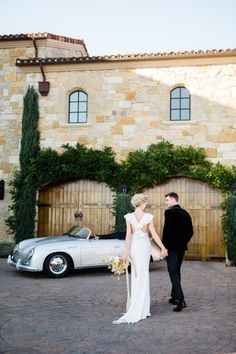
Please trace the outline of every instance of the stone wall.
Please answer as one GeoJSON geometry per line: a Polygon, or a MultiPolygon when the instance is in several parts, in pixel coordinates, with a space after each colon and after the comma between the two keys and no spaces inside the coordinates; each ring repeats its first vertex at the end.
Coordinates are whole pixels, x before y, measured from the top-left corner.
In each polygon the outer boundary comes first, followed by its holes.
{"type": "MultiPolygon", "coordinates": [[[[74,145],[78,142],[91,147],[101,148],[105,145],[112,146],[117,154],[117,159],[123,160],[129,152],[140,148],[144,149],[150,144],[166,139],[177,145],[191,145],[205,148],[208,158],[213,162],[219,161],[225,164],[235,163],[236,159],[236,63],[228,63],[206,64],[202,61],[200,65],[189,62],[178,66],[170,60],[166,64],[158,68],[152,60],[145,68],[137,63],[128,67],[117,64],[115,68],[109,63],[95,67],[92,63],[86,67],[82,64],[68,65],[49,65],[45,67],[46,78],[50,83],[50,91],[48,96],[39,98],[40,115],[41,147],[50,147],[61,151],[61,145],[67,143],[74,145]],[[191,121],[185,122],[176,122],[170,121],[170,91],[179,85],[187,87],[191,95],[191,121]],[[68,124],[68,96],[75,89],[82,89],[88,93],[88,124],[68,124]]],[[[21,124],[23,104],[23,97],[29,84],[38,89],[38,82],[42,80],[42,76],[38,67],[32,68],[15,66],[15,60],[19,57],[33,57],[35,52],[32,43],[28,42],[24,47],[21,42],[18,46],[7,48],[0,48],[1,53],[0,72],[0,179],[4,179],[6,183],[5,201],[0,201],[0,239],[6,238],[4,220],[8,215],[8,206],[10,202],[8,190],[12,172],[18,166],[21,131],[21,124]]],[[[77,48],[68,46],[63,49],[61,43],[54,47],[55,41],[40,41],[39,50],[41,56],[47,54],[64,56],[75,53],[77,48]]]]}
{"type": "MultiPolygon", "coordinates": [[[[33,80],[19,69],[15,64],[17,58],[23,58],[34,57],[35,51],[32,41],[20,41],[0,42],[0,181],[2,178],[5,182],[5,197],[3,201],[0,201],[0,240],[12,238],[5,235],[6,226],[3,220],[8,217],[8,206],[10,203],[10,197],[8,192],[9,188],[9,181],[11,180],[13,170],[18,167],[19,161],[19,154],[21,134],[21,123],[23,107],[23,98],[28,86],[32,84],[38,89],[38,81],[42,81],[42,76],[40,72],[33,80]]],[[[77,44],[65,43],[49,39],[37,40],[38,51],[38,55],[42,57],[47,56],[52,56],[56,55],[61,56],[86,55],[83,46],[77,44]]]]}
{"type": "MultiPolygon", "coordinates": [[[[59,149],[62,144],[67,143],[74,144],[78,142],[99,148],[105,145],[112,146],[120,159],[124,159],[128,152],[141,148],[145,148],[150,144],[165,139],[170,141],[177,145],[191,145],[205,148],[207,155],[212,162],[219,161],[226,164],[236,163],[236,64],[223,65],[197,66],[138,69],[131,70],[123,69],[89,71],[55,72],[46,74],[51,85],[49,96],[40,98],[40,108],[41,116],[40,125],[42,146],[59,149]],[[170,92],[175,86],[183,85],[188,88],[191,94],[191,121],[183,122],[170,121],[170,92]],[[87,124],[68,124],[68,96],[73,90],[80,88],[86,91],[88,95],[89,104],[87,124]]],[[[37,82],[39,74],[27,74],[27,82],[37,82]]]]}

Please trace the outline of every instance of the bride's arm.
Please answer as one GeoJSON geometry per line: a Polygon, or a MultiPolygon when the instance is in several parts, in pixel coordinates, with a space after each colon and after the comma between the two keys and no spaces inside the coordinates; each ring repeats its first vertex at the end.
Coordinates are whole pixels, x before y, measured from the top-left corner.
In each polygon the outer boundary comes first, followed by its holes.
{"type": "Polygon", "coordinates": [[[157,244],[161,249],[161,254],[163,257],[168,256],[168,251],[163,244],[154,227],[153,220],[151,220],[151,222],[149,224],[149,230],[152,236],[156,242],[157,244]]]}
{"type": "Polygon", "coordinates": [[[126,219],[126,232],[125,247],[124,252],[123,259],[126,261],[129,255],[131,240],[131,225],[126,219]]]}

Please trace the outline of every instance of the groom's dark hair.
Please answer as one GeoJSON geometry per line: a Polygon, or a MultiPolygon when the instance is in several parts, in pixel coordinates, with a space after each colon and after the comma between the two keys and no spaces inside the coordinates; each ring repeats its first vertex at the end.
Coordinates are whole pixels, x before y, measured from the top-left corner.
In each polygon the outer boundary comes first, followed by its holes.
{"type": "Polygon", "coordinates": [[[179,198],[178,194],[174,192],[171,192],[167,194],[166,193],[165,197],[169,197],[168,196],[172,198],[174,198],[178,203],[179,198]]]}

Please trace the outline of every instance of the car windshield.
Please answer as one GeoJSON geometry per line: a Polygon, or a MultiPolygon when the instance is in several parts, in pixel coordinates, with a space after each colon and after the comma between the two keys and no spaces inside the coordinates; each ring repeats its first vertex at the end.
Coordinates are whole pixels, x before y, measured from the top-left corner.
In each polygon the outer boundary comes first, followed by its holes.
{"type": "Polygon", "coordinates": [[[78,238],[85,239],[89,236],[90,232],[90,230],[86,227],[77,226],[73,226],[69,231],[63,234],[65,236],[69,236],[67,235],[72,236],[78,238]]]}

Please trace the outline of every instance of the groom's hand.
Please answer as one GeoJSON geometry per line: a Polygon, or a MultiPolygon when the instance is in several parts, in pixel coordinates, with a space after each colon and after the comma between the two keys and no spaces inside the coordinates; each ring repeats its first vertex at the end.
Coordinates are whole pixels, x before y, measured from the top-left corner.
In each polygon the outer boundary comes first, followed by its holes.
{"type": "Polygon", "coordinates": [[[168,250],[165,248],[164,247],[161,251],[161,256],[163,257],[167,257],[168,255],[168,250]]]}

